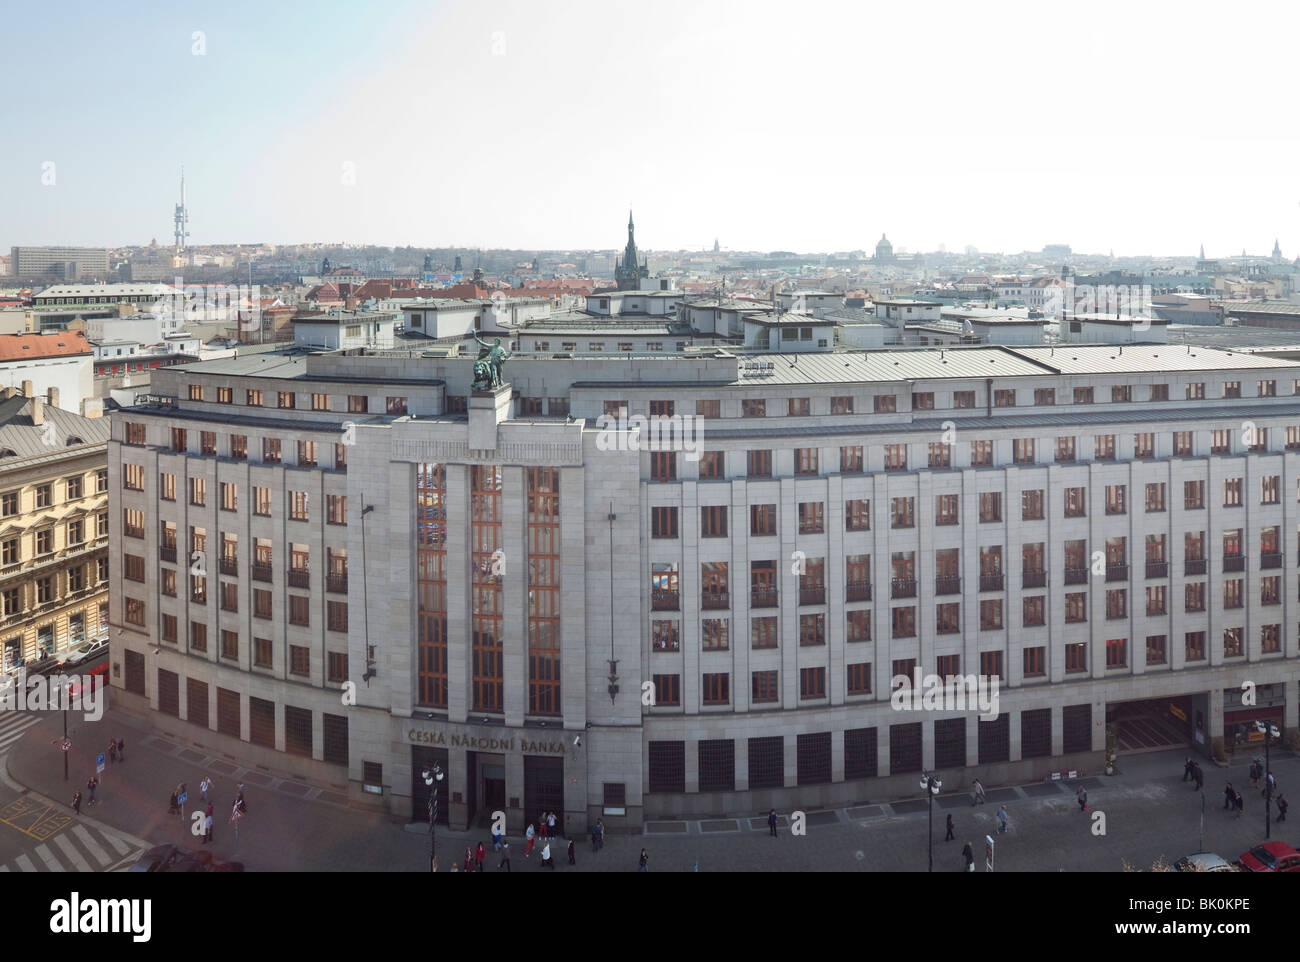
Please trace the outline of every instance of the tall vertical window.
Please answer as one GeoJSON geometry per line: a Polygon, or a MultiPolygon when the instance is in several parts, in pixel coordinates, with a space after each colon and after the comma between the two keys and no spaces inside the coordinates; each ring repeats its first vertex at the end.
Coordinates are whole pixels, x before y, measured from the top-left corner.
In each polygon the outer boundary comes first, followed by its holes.
{"type": "Polygon", "coordinates": [[[501,547],[501,507],[502,471],[497,465],[473,465],[471,469],[470,507],[471,511],[471,627],[473,710],[501,711],[503,706],[503,682],[501,629],[503,617],[499,551],[501,547]]]}
{"type": "Polygon", "coordinates": [[[561,714],[560,663],[560,515],[559,468],[537,467],[526,469],[527,495],[528,615],[529,714],[556,715],[561,714]]]}
{"type": "Polygon", "coordinates": [[[446,481],[445,466],[434,463],[424,463],[417,466],[416,495],[417,527],[416,533],[418,613],[418,705],[447,708],[448,672],[447,667],[446,532],[446,481]]]}

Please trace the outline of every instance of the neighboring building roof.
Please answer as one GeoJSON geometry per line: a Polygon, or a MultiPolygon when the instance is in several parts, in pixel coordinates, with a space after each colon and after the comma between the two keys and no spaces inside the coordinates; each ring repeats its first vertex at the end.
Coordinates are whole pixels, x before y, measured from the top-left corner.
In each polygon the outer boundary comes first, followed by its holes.
{"type": "Polygon", "coordinates": [[[57,454],[68,449],[106,444],[110,437],[111,429],[109,418],[89,418],[44,404],[44,422],[54,429],[49,434],[44,425],[37,426],[31,418],[32,399],[19,395],[0,401],[0,469],[6,467],[9,461],[57,454]],[[12,451],[13,455],[3,456],[5,451],[12,451]]]}
{"type": "Polygon", "coordinates": [[[93,348],[84,331],[64,331],[45,333],[0,334],[0,363],[38,358],[73,356],[93,353],[93,348]]]}
{"type": "Polygon", "coordinates": [[[119,283],[106,285],[82,284],[56,285],[34,294],[34,298],[106,296],[139,296],[158,297],[178,292],[173,286],[160,283],[119,283]]]}

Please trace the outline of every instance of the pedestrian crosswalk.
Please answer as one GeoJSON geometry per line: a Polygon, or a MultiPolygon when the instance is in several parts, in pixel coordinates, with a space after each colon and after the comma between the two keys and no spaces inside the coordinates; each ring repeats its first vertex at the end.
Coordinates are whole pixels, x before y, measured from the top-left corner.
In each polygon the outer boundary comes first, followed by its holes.
{"type": "MultiPolygon", "coordinates": [[[[27,793],[2,808],[7,823],[40,843],[0,865],[0,872],[90,872],[127,870],[144,849],[137,840],[109,829],[78,821],[66,807],[27,793]]],[[[34,712],[11,711],[0,709],[0,766],[4,765],[4,756],[11,746],[42,719],[34,712]]]]}
{"type": "Polygon", "coordinates": [[[35,712],[12,711],[0,709],[0,753],[4,752],[9,745],[21,738],[26,730],[40,723],[40,719],[35,712]]]}
{"type": "Polygon", "coordinates": [[[110,831],[81,824],[74,824],[67,829],[52,836],[27,853],[20,854],[8,863],[0,865],[0,872],[86,872],[124,870],[144,849],[110,831]]]}

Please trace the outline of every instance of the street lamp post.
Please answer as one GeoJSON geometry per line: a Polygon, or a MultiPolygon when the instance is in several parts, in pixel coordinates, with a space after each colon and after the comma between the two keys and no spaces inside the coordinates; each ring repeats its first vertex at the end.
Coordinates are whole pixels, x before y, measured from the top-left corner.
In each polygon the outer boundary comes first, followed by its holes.
{"type": "Polygon", "coordinates": [[[942,785],[941,781],[934,773],[923,773],[920,780],[920,788],[926,792],[928,801],[928,833],[929,871],[933,872],[933,805],[934,797],[938,795],[942,785]]]}
{"type": "Polygon", "coordinates": [[[430,791],[428,806],[429,820],[429,829],[431,842],[430,855],[430,872],[434,871],[436,844],[436,837],[435,826],[438,804],[436,782],[442,782],[444,775],[439,765],[435,764],[430,768],[423,770],[422,776],[430,791]]]}
{"type": "Polygon", "coordinates": [[[1264,793],[1266,802],[1265,807],[1265,833],[1266,839],[1271,838],[1271,814],[1272,782],[1270,760],[1270,746],[1272,738],[1280,738],[1280,731],[1270,722],[1255,720],[1255,729],[1264,735],[1265,749],[1265,786],[1264,793]]]}

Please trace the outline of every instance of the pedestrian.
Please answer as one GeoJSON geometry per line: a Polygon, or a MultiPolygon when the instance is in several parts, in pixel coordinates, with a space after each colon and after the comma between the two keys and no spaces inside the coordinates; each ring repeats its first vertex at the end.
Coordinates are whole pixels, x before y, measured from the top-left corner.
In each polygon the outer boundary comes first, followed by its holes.
{"type": "Polygon", "coordinates": [[[510,852],[510,848],[508,840],[503,840],[501,849],[502,857],[497,866],[498,870],[501,870],[503,866],[507,872],[511,872],[510,852]]]}
{"type": "Polygon", "coordinates": [[[106,754],[108,763],[116,762],[116,741],[111,739],[106,754]]]}
{"type": "Polygon", "coordinates": [[[548,813],[544,810],[539,817],[538,824],[538,832],[542,839],[546,839],[548,836],[548,830],[547,821],[548,813]]]}
{"type": "Polygon", "coordinates": [[[592,826],[591,833],[592,853],[599,851],[599,844],[600,826],[599,821],[592,826]]]}
{"type": "Polygon", "coordinates": [[[554,865],[551,857],[550,838],[545,838],[541,856],[541,866],[554,870],[554,865]]]}
{"type": "Polygon", "coordinates": [[[556,816],[554,812],[549,812],[547,820],[547,838],[556,837],[556,816]]]}
{"type": "Polygon", "coordinates": [[[1264,787],[1262,791],[1262,796],[1267,798],[1276,792],[1276,781],[1275,777],[1270,770],[1264,778],[1264,787]]]}
{"type": "Polygon", "coordinates": [[[503,843],[503,836],[499,827],[494,827],[492,836],[494,853],[500,851],[503,843]]]}
{"type": "Polygon", "coordinates": [[[1200,791],[1203,789],[1204,777],[1203,771],[1199,763],[1195,762],[1193,764],[1194,768],[1195,790],[1200,791]]]}
{"type": "Polygon", "coordinates": [[[169,800],[169,807],[168,814],[174,814],[179,812],[178,797],[178,793],[174,790],[172,790],[169,800]]]}
{"type": "Polygon", "coordinates": [[[245,801],[242,782],[235,798],[235,808],[238,809],[241,815],[247,814],[246,802],[245,801]]]}
{"type": "Polygon", "coordinates": [[[981,781],[977,778],[974,782],[974,790],[979,804],[983,804],[986,802],[985,789],[981,781]]]}
{"type": "Polygon", "coordinates": [[[529,823],[526,830],[525,835],[526,844],[523,857],[528,858],[535,844],[535,830],[533,824],[529,823]]]}
{"type": "Polygon", "coordinates": [[[597,823],[598,836],[597,837],[597,850],[603,849],[605,830],[603,824],[603,820],[598,818],[597,823]]]}
{"type": "Polygon", "coordinates": [[[119,763],[124,761],[124,740],[120,738],[117,741],[117,754],[119,763]]]}
{"type": "Polygon", "coordinates": [[[769,813],[768,821],[771,837],[778,837],[777,828],[778,817],[775,808],[772,808],[769,813]]]}
{"type": "Polygon", "coordinates": [[[1242,794],[1238,791],[1234,790],[1235,798],[1235,806],[1238,818],[1244,813],[1244,800],[1242,794]]]}
{"type": "Polygon", "coordinates": [[[638,861],[638,872],[648,872],[648,854],[646,849],[642,847],[638,861]]]}
{"type": "Polygon", "coordinates": [[[485,847],[482,842],[479,842],[475,852],[475,861],[476,871],[481,872],[483,871],[483,864],[486,854],[485,847]]]}
{"type": "Polygon", "coordinates": [[[1258,762],[1253,761],[1249,768],[1249,782],[1251,787],[1259,787],[1259,782],[1261,771],[1258,762]]]}
{"type": "Polygon", "coordinates": [[[974,856],[971,842],[967,841],[964,846],[962,853],[965,863],[967,872],[974,872],[974,856]]]}
{"type": "Polygon", "coordinates": [[[209,801],[207,794],[213,784],[210,776],[205,776],[201,782],[200,785],[202,801],[206,803],[209,801]]]}
{"type": "Polygon", "coordinates": [[[1193,778],[1194,764],[1191,756],[1186,756],[1185,761],[1183,780],[1185,782],[1193,778]]]}
{"type": "Polygon", "coordinates": [[[1277,822],[1285,821],[1288,804],[1283,794],[1279,793],[1276,799],[1276,803],[1278,810],[1277,822]]]}
{"type": "Polygon", "coordinates": [[[88,806],[95,804],[95,791],[98,784],[97,778],[92,775],[89,779],[87,785],[89,795],[88,806]]]}
{"type": "Polygon", "coordinates": [[[949,813],[946,820],[946,835],[944,841],[953,840],[955,839],[954,830],[954,824],[952,815],[949,813]]]}
{"type": "Polygon", "coordinates": [[[999,834],[1005,833],[1007,829],[1008,815],[1005,805],[1004,805],[999,808],[997,815],[999,820],[999,834]]]}
{"type": "Polygon", "coordinates": [[[457,863],[453,860],[450,870],[451,873],[455,873],[458,872],[458,868],[457,863]]]}
{"type": "Polygon", "coordinates": [[[1088,810],[1088,795],[1085,787],[1081,785],[1076,794],[1076,799],[1079,805],[1080,811],[1085,814],[1088,810]]]}
{"type": "Polygon", "coordinates": [[[1228,782],[1225,787],[1224,794],[1225,799],[1224,810],[1228,810],[1232,808],[1235,802],[1235,792],[1230,782],[1228,782]]]}
{"type": "Polygon", "coordinates": [[[81,803],[81,796],[80,792],[76,792],[73,797],[72,806],[74,809],[74,814],[79,816],[81,803]]]}
{"type": "Polygon", "coordinates": [[[473,872],[473,854],[471,848],[467,846],[463,861],[462,870],[466,872],[473,872]]]}
{"type": "Polygon", "coordinates": [[[576,856],[574,839],[570,838],[568,842],[567,850],[568,864],[572,865],[576,865],[576,856]]]}
{"type": "Polygon", "coordinates": [[[203,840],[205,844],[213,842],[213,829],[214,823],[213,806],[209,803],[204,818],[204,824],[205,834],[203,840]]]}

